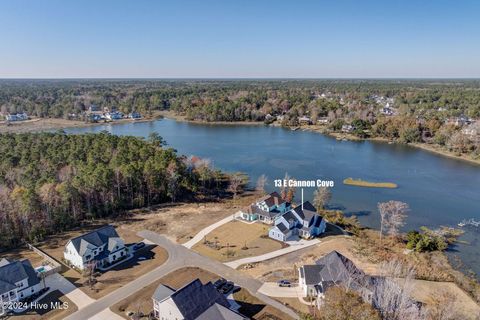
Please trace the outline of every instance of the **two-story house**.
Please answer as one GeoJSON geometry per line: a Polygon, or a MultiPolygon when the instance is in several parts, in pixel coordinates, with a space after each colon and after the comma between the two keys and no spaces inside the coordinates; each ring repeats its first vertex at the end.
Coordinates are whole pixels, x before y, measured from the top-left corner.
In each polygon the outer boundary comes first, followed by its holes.
{"type": "Polygon", "coordinates": [[[223,294],[217,291],[211,282],[203,284],[198,278],[182,288],[175,290],[167,286],[160,284],[155,291],[152,297],[154,313],[155,318],[161,320],[209,320],[213,319],[217,320],[243,320],[248,318],[230,309],[230,304],[223,294]]]}
{"type": "Polygon", "coordinates": [[[11,262],[5,258],[0,261],[0,316],[1,316],[7,313],[9,308],[9,303],[17,302],[37,293],[44,288],[43,283],[35,270],[32,266],[29,260],[15,261],[11,262]]]}
{"type": "Polygon", "coordinates": [[[248,221],[254,221],[258,220],[264,223],[272,224],[276,217],[288,211],[291,207],[290,203],[286,202],[277,192],[273,192],[269,194],[257,200],[257,201],[241,211],[241,217],[248,221]]]}
{"type": "Polygon", "coordinates": [[[118,261],[124,258],[129,254],[123,240],[119,236],[113,226],[108,225],[99,229],[69,240],[64,251],[64,258],[70,265],[79,269],[80,270],[84,270],[88,264],[94,263],[95,267],[105,267],[118,261]]]}
{"type": "Polygon", "coordinates": [[[310,202],[307,201],[302,204],[277,217],[274,222],[274,226],[269,231],[269,237],[281,241],[286,241],[293,236],[297,236],[308,239],[319,235],[325,231],[326,227],[326,223],[322,216],[319,215],[314,207],[310,202]]]}

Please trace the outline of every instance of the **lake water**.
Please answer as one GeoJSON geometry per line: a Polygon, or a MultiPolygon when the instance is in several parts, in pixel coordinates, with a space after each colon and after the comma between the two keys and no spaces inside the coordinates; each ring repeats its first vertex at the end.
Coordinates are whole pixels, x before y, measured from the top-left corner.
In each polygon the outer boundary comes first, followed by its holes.
{"type": "MultiPolygon", "coordinates": [[[[367,141],[341,141],[316,133],[291,130],[277,127],[245,125],[216,125],[194,124],[165,119],[157,121],[124,123],[112,125],[108,124],[88,127],[67,129],[66,133],[81,133],[107,131],[113,134],[147,137],[151,132],[157,132],[181,154],[192,155],[211,159],[215,167],[228,171],[242,171],[249,175],[253,184],[262,173],[269,178],[269,189],[274,190],[273,180],[283,178],[286,172],[294,178],[311,180],[322,179],[335,181],[331,205],[341,208],[348,214],[356,214],[363,225],[375,228],[379,226],[378,202],[397,200],[408,203],[411,209],[405,230],[423,226],[434,227],[442,225],[455,227],[463,218],[474,218],[480,221],[480,166],[430,153],[410,146],[367,141]],[[359,178],[366,180],[398,183],[398,189],[386,189],[366,188],[343,185],[342,180],[348,177],[359,178]]],[[[467,228],[461,239],[470,243],[457,245],[449,254],[459,256],[465,265],[480,275],[480,228],[467,228]]],[[[306,199],[311,200],[313,189],[306,188],[304,192],[306,199]]]]}

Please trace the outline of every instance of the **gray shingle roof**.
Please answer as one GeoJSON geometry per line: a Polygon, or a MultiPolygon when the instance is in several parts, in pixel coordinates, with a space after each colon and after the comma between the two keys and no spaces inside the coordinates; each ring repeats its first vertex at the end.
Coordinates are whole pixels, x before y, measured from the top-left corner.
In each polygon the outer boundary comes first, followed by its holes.
{"type": "Polygon", "coordinates": [[[154,299],[157,301],[161,301],[168,297],[176,291],[171,288],[162,284],[160,284],[155,291],[152,297],[154,299]]]}
{"type": "Polygon", "coordinates": [[[15,282],[16,283],[27,278],[29,287],[37,284],[41,281],[38,277],[29,260],[25,260],[21,261],[14,261],[1,267],[0,268],[0,294],[10,291],[16,288],[15,282]]]}
{"type": "Polygon", "coordinates": [[[196,320],[214,320],[212,319],[219,320],[240,320],[247,319],[247,318],[238,313],[235,312],[217,303],[216,303],[210,307],[197,317],[196,320]]]}
{"type": "Polygon", "coordinates": [[[338,252],[337,251],[333,251],[316,261],[316,265],[323,266],[325,267],[320,270],[320,275],[323,282],[341,283],[347,281],[349,278],[357,281],[365,276],[362,270],[358,269],[353,262],[338,252]]]}
{"type": "Polygon", "coordinates": [[[289,229],[282,223],[280,223],[275,226],[284,234],[288,233],[289,229]]]}
{"type": "Polygon", "coordinates": [[[225,296],[217,291],[211,282],[203,285],[198,278],[182,288],[170,295],[170,297],[174,302],[181,313],[185,320],[194,320],[214,304],[219,304],[227,308],[230,306],[225,296]]]}
{"type": "Polygon", "coordinates": [[[74,238],[70,240],[80,255],[83,255],[88,247],[92,248],[95,247],[99,247],[105,244],[109,243],[109,238],[120,238],[114,227],[110,225],[108,225],[101,228],[74,238]]]}
{"type": "Polygon", "coordinates": [[[313,216],[317,214],[315,207],[308,201],[305,201],[303,204],[303,210],[301,204],[293,209],[301,218],[309,221],[313,216]]]}
{"type": "Polygon", "coordinates": [[[300,267],[301,276],[304,278],[307,285],[315,285],[321,282],[322,280],[320,273],[324,266],[316,265],[304,265],[301,269],[300,267]]]}

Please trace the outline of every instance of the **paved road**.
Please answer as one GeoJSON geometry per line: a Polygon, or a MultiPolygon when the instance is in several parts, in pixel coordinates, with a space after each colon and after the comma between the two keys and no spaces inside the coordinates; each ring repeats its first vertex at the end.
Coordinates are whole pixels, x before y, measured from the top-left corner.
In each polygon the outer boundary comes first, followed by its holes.
{"type": "Polygon", "coordinates": [[[102,298],[91,303],[65,319],[72,320],[82,320],[91,318],[113,305],[169,273],[177,269],[190,266],[194,267],[198,267],[216,274],[232,281],[249,291],[253,295],[265,303],[270,305],[289,315],[294,319],[298,319],[296,313],[277,301],[257,291],[262,286],[261,282],[246,275],[219,262],[203,256],[181,245],[171,242],[169,239],[154,232],[144,230],[138,233],[139,236],[164,248],[168,252],[169,256],[166,262],[161,266],[140,277],[120,288],[102,298]]]}
{"type": "Polygon", "coordinates": [[[241,214],[238,211],[236,214],[230,215],[219,221],[203,229],[195,235],[192,239],[182,245],[186,247],[187,248],[191,248],[197,243],[204,239],[204,237],[210,233],[212,231],[220,226],[232,221],[241,214]]]}
{"type": "Polygon", "coordinates": [[[284,248],[271,252],[262,255],[240,259],[225,263],[225,265],[235,269],[244,264],[248,263],[252,263],[259,262],[267,260],[281,256],[295,251],[304,249],[317,244],[321,241],[317,239],[309,240],[305,240],[301,240],[292,242],[289,247],[284,248]]]}

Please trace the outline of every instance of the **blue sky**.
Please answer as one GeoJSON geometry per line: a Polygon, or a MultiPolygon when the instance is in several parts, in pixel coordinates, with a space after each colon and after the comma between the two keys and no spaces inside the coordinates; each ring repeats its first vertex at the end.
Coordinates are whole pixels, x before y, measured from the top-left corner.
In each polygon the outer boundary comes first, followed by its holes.
{"type": "Polygon", "coordinates": [[[161,78],[184,77],[302,77],[313,78],[336,77],[480,77],[480,0],[401,0],[397,1],[337,0],[324,1],[222,0],[173,0],[169,1],[139,0],[79,0],[75,1],[55,0],[0,0],[0,77],[34,78],[95,77],[146,77],[161,78]]]}

